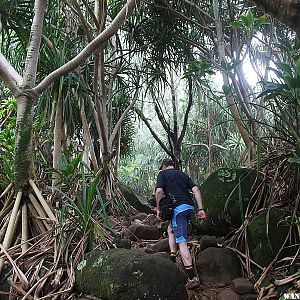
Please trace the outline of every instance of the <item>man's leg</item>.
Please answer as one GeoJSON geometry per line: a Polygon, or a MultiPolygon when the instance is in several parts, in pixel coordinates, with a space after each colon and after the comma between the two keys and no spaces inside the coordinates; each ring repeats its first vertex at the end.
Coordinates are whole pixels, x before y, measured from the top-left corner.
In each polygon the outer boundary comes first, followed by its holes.
{"type": "Polygon", "coordinates": [[[170,250],[170,259],[174,262],[176,262],[177,248],[176,240],[175,235],[169,223],[168,227],[167,232],[168,230],[168,238],[170,250]]]}
{"type": "Polygon", "coordinates": [[[179,249],[182,260],[187,274],[189,279],[191,280],[197,277],[196,276],[196,275],[193,268],[192,258],[189,250],[187,244],[187,242],[182,242],[184,243],[179,243],[179,249]]]}
{"type": "Polygon", "coordinates": [[[175,235],[175,242],[179,245],[179,249],[181,256],[186,272],[188,276],[188,282],[186,286],[189,289],[198,287],[200,284],[199,280],[196,276],[193,266],[192,259],[190,252],[187,245],[188,237],[188,223],[193,212],[194,211],[188,210],[180,213],[176,216],[176,220],[172,223],[173,230],[175,235]]]}
{"type": "Polygon", "coordinates": [[[187,245],[187,242],[182,242],[184,243],[179,243],[179,249],[184,266],[188,266],[192,265],[192,260],[190,252],[187,245]]]}

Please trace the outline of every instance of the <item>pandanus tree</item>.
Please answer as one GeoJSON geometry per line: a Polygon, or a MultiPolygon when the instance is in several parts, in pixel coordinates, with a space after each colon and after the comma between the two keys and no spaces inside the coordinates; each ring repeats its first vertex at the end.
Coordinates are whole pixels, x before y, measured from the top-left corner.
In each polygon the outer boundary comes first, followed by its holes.
{"type": "MultiPolygon", "coordinates": [[[[230,24],[230,17],[222,16],[226,21],[221,20],[220,11],[227,4],[214,1],[212,7],[209,2],[171,1],[156,1],[150,4],[134,26],[132,40],[142,48],[147,46],[147,53],[143,55],[153,62],[155,67],[144,64],[144,69],[155,77],[167,78],[165,71],[169,68],[175,71],[193,69],[194,79],[201,85],[201,72],[195,72],[201,70],[201,63],[222,73],[224,87],[227,91],[226,98],[231,113],[238,129],[250,153],[254,153],[251,136],[255,136],[251,127],[253,123],[253,113],[249,101],[251,91],[237,62],[241,59],[235,56],[236,50],[245,48],[245,41],[240,42],[234,32],[225,32],[230,24]],[[234,41],[230,40],[230,36],[237,39],[234,41]],[[190,68],[191,64],[195,68],[190,68]]],[[[176,161],[180,160],[178,148],[181,151],[181,138],[178,133],[175,140],[173,133],[178,130],[168,130],[167,125],[163,124],[170,142],[171,150],[168,154],[176,161]],[[177,148],[174,152],[171,148],[177,148]]],[[[160,105],[156,100],[154,107],[160,121],[164,121],[164,116],[161,112],[160,105]]],[[[190,88],[187,98],[187,103],[191,103],[192,95],[190,88]]],[[[233,5],[228,3],[229,10],[233,12],[233,5]]],[[[192,77],[186,77],[191,81],[192,77]]]]}
{"type": "Polygon", "coordinates": [[[136,107],[135,111],[150,131],[153,137],[165,152],[167,156],[171,157],[174,162],[176,169],[181,169],[182,165],[182,158],[181,153],[183,140],[187,130],[189,116],[193,102],[192,79],[190,75],[186,80],[188,84],[188,99],[187,104],[180,108],[179,105],[179,100],[177,94],[176,95],[177,90],[172,79],[170,83],[171,98],[170,101],[171,105],[167,105],[166,99],[163,99],[161,91],[156,96],[154,92],[151,93],[155,112],[161,125],[162,131],[165,135],[165,139],[158,134],[156,132],[146,116],[140,108],[136,107]],[[183,109],[183,117],[179,118],[183,109]]]}
{"type": "MultiPolygon", "coordinates": [[[[128,16],[135,8],[137,4],[134,0],[128,1],[104,30],[98,32],[78,54],[43,78],[37,81],[38,74],[40,53],[43,36],[43,26],[47,11],[47,0],[36,0],[34,3],[32,22],[30,32],[28,38],[28,43],[25,61],[24,60],[23,74],[19,73],[4,55],[0,52],[0,77],[5,86],[8,87],[16,99],[17,103],[17,113],[15,145],[14,178],[14,182],[7,187],[2,194],[1,199],[8,195],[5,204],[6,210],[6,215],[11,212],[9,218],[6,219],[7,230],[3,241],[3,250],[8,249],[13,241],[13,231],[17,219],[21,214],[22,222],[21,238],[23,250],[26,251],[28,246],[26,243],[29,234],[28,229],[28,207],[34,215],[38,214],[43,220],[42,222],[46,228],[51,228],[47,220],[55,221],[56,217],[50,206],[45,200],[35,183],[32,176],[33,154],[33,147],[32,142],[34,110],[41,96],[53,83],[74,70],[96,51],[109,39],[113,36],[122,25],[128,16]],[[12,197],[16,191],[16,198],[12,197]]],[[[1,260],[1,269],[3,265],[3,260],[1,260]]]]}
{"type": "MultiPolygon", "coordinates": [[[[148,56],[151,61],[160,62],[170,66],[174,66],[177,71],[179,66],[186,66],[193,61],[203,62],[222,75],[223,89],[227,105],[248,152],[248,160],[255,158],[256,147],[262,133],[258,124],[263,121],[264,116],[260,108],[262,99],[256,97],[256,92],[249,83],[245,75],[245,68],[249,59],[256,70],[260,62],[266,73],[260,78],[263,82],[268,75],[268,67],[273,55],[271,48],[273,37],[274,21],[254,6],[244,1],[174,1],[162,1],[158,0],[150,4],[141,16],[132,33],[133,40],[142,48],[147,47],[148,56]],[[188,55],[181,50],[185,48],[190,48],[190,59],[187,60],[188,55]],[[261,63],[256,52],[264,58],[261,63]],[[262,32],[266,33],[262,41],[260,37],[262,32]]],[[[289,5],[284,5],[285,1],[255,1],[268,12],[272,12],[277,17],[297,30],[297,21],[298,11],[296,3],[292,1],[289,5]],[[279,7],[285,8],[279,14],[279,7]],[[285,17],[291,15],[290,21],[285,17]]],[[[154,72],[154,74],[163,74],[166,67],[154,68],[145,66],[148,72],[154,72]]]]}

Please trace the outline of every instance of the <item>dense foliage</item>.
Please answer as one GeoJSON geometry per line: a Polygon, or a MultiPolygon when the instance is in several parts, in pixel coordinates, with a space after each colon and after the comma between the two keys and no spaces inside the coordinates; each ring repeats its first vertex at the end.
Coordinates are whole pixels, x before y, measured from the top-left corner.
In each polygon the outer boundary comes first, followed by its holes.
{"type": "MultiPolygon", "coordinates": [[[[243,225],[236,233],[246,241],[247,220],[259,212],[279,206],[284,209],[289,217],[285,222],[291,229],[299,228],[298,211],[300,195],[299,189],[300,151],[300,41],[293,30],[260,10],[252,3],[239,0],[225,1],[154,0],[149,2],[121,1],[79,1],[63,0],[45,1],[19,1],[1,0],[0,5],[1,26],[0,39],[0,205],[1,242],[5,251],[22,239],[22,256],[28,249],[27,241],[41,235],[53,234],[49,252],[60,253],[46,262],[58,268],[47,275],[64,277],[66,290],[71,290],[73,277],[69,276],[68,253],[74,266],[86,249],[114,247],[116,236],[108,221],[108,216],[128,216],[132,209],[122,194],[119,183],[124,183],[142,196],[152,197],[160,161],[167,156],[172,158],[177,168],[183,168],[199,185],[213,172],[221,167],[252,167],[263,180],[255,192],[258,197],[243,225]],[[58,225],[54,234],[48,222],[58,225]],[[22,225],[14,227],[18,218],[22,218],[22,225]]],[[[0,272],[4,265],[0,258],[0,272]]]]}

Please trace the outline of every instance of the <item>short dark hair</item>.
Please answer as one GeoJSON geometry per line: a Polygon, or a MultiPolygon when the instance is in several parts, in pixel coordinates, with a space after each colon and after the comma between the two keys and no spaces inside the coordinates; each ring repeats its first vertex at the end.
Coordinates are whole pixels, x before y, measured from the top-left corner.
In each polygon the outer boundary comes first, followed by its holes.
{"type": "Polygon", "coordinates": [[[174,168],[174,163],[172,159],[168,158],[166,158],[162,160],[161,164],[159,169],[161,170],[163,166],[169,167],[167,166],[173,166],[174,168]]]}

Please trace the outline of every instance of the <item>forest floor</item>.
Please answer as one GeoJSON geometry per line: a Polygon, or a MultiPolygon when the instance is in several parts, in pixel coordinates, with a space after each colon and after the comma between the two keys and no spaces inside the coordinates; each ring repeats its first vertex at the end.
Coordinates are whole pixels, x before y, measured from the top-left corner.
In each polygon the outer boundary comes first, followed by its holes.
{"type": "MultiPolygon", "coordinates": [[[[217,299],[217,295],[224,290],[231,290],[231,288],[230,286],[222,287],[218,287],[201,284],[202,285],[198,288],[192,290],[188,290],[188,299],[191,300],[215,300],[217,299]]],[[[234,300],[232,299],[227,299],[230,300],[234,300]]]]}

